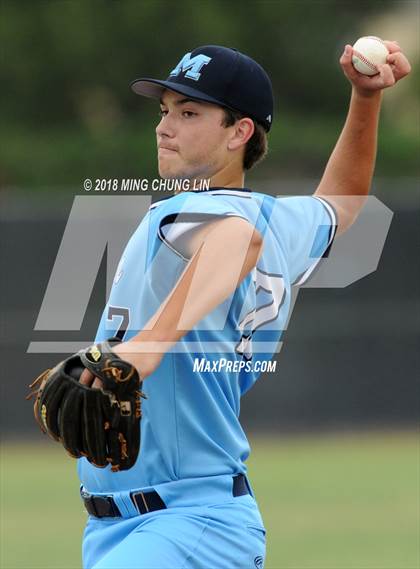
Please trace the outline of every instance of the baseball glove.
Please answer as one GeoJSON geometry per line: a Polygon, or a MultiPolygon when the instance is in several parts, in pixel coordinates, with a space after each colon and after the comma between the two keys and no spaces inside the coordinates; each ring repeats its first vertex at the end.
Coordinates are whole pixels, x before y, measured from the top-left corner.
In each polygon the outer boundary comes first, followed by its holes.
{"type": "Polygon", "coordinates": [[[35,396],[34,415],[42,431],[57,441],[61,442],[68,453],[75,458],[86,457],[88,461],[98,467],[105,467],[110,464],[112,471],[127,470],[133,466],[138,456],[140,443],[141,398],[146,396],[141,392],[142,382],[135,367],[123,360],[111,349],[113,344],[120,342],[119,338],[112,338],[81,351],[42,373],[29,387],[35,389],[27,398],[35,396]],[[102,389],[91,388],[78,382],[85,367],[103,382],[102,389]]]}

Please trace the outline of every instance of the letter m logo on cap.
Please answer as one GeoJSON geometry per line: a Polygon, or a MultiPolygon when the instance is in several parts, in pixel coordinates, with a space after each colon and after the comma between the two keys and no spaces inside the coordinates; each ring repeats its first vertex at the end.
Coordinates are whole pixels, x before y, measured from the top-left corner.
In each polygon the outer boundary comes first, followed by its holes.
{"type": "Polygon", "coordinates": [[[185,72],[185,77],[197,81],[200,79],[201,73],[200,72],[204,65],[206,65],[210,62],[212,58],[207,56],[203,54],[199,54],[191,58],[191,52],[185,54],[175,68],[171,71],[170,76],[178,76],[181,72],[185,72]]]}

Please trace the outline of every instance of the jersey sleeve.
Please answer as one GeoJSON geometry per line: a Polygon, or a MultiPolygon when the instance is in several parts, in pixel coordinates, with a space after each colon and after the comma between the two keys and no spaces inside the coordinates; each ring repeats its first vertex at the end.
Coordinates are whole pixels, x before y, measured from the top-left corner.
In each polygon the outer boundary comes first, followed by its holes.
{"type": "Polygon", "coordinates": [[[175,200],[162,210],[158,227],[158,237],[171,249],[186,260],[188,260],[187,253],[186,254],[188,241],[196,231],[200,229],[204,224],[227,217],[240,217],[249,221],[241,212],[237,210],[231,205],[216,199],[214,196],[201,194],[197,195],[193,194],[185,195],[183,199],[175,200]]]}
{"type": "Polygon", "coordinates": [[[278,244],[283,250],[286,259],[291,284],[298,286],[307,281],[322,259],[328,256],[337,228],[337,216],[331,204],[326,200],[317,196],[298,196],[300,197],[280,198],[276,200],[276,205],[271,216],[269,226],[275,235],[278,244]]]}

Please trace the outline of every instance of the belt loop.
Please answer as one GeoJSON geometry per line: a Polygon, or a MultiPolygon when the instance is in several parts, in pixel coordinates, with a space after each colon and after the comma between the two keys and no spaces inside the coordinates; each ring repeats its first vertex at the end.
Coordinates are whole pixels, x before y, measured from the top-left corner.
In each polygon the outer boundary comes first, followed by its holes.
{"type": "Polygon", "coordinates": [[[118,492],[113,495],[115,502],[119,509],[123,518],[130,518],[134,516],[139,515],[133,504],[128,493],[124,491],[122,492],[118,492]]]}

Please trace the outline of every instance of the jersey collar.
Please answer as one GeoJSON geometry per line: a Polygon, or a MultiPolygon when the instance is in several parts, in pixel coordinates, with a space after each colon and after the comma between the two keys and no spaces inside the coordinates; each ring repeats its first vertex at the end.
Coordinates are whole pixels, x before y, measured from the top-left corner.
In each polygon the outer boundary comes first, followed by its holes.
{"type": "Polygon", "coordinates": [[[166,200],[171,199],[179,195],[189,193],[195,194],[199,194],[207,192],[220,191],[228,192],[230,191],[235,192],[236,196],[238,192],[252,193],[251,189],[243,187],[213,187],[213,186],[206,189],[188,192],[181,192],[175,195],[171,195],[152,202],[152,203],[149,209],[153,208],[161,202],[166,200]]]}
{"type": "Polygon", "coordinates": [[[243,187],[209,187],[208,189],[200,190],[193,193],[200,193],[209,191],[222,190],[240,191],[247,192],[251,192],[251,189],[243,187]]]}

